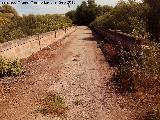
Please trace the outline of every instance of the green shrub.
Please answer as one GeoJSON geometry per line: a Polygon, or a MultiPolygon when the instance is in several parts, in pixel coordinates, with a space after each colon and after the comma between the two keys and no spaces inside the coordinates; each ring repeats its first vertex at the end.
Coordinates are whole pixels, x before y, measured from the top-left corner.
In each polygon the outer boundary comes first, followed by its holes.
{"type": "Polygon", "coordinates": [[[17,76],[21,74],[22,74],[23,71],[22,68],[20,61],[18,60],[11,61],[11,60],[0,58],[0,77],[9,76],[17,76]]]}

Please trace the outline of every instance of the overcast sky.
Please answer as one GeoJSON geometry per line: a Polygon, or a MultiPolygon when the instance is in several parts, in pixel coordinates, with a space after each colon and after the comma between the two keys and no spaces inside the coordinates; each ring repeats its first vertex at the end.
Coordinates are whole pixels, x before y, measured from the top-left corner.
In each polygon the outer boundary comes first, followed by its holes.
{"type": "MultiPolygon", "coordinates": [[[[3,2],[16,2],[21,1],[17,4],[15,5],[12,5],[18,12],[20,15],[25,14],[63,14],[70,10],[75,9],[77,5],[81,4],[82,1],[85,1],[83,0],[72,0],[76,3],[73,5],[72,4],[70,8],[66,5],[61,5],[55,4],[55,2],[59,3],[59,0],[4,0],[0,0],[0,5],[3,2]],[[40,4],[44,1],[48,2],[52,2],[52,5],[48,5],[40,4]],[[29,2],[29,5],[22,5],[22,2],[29,2]],[[35,5],[30,1],[39,2],[37,3],[39,4],[35,5]]],[[[96,0],[96,3],[102,5],[112,5],[112,6],[116,5],[116,4],[118,0],[96,0]]],[[[70,1],[68,0],[60,0],[64,2],[66,1],[70,1]]]]}

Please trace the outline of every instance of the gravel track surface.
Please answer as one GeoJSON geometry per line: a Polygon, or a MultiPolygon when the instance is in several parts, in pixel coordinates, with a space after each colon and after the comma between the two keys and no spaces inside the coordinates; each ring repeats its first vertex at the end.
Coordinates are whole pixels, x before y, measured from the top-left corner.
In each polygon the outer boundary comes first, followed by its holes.
{"type": "Polygon", "coordinates": [[[91,30],[85,26],[77,27],[77,30],[68,37],[58,42],[53,44],[39,52],[24,60],[23,61],[24,66],[26,69],[26,74],[18,78],[5,78],[1,80],[0,109],[0,120],[132,120],[131,116],[131,112],[126,108],[122,107],[118,104],[123,99],[117,96],[112,88],[112,84],[110,82],[113,72],[113,70],[106,61],[102,53],[95,40],[97,39],[93,34],[91,30]],[[58,94],[64,98],[65,103],[68,108],[66,112],[65,116],[55,116],[51,115],[45,116],[34,111],[39,107],[39,101],[47,96],[48,93],[54,93],[58,94]],[[74,105],[77,100],[79,103],[78,105],[74,105]]]}

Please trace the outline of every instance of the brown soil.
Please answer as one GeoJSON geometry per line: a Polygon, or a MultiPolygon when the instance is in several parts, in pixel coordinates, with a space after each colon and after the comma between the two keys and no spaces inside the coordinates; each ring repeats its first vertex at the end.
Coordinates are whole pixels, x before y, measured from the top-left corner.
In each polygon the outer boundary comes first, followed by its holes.
{"type": "Polygon", "coordinates": [[[24,60],[22,60],[24,66],[26,70],[25,75],[15,78],[5,78],[1,80],[0,105],[0,120],[132,120],[134,117],[131,111],[124,106],[119,104],[124,102],[123,98],[115,93],[110,82],[113,72],[113,68],[109,67],[109,65],[106,61],[100,49],[97,44],[96,39],[92,33],[92,31],[86,27],[78,27],[77,31],[73,33],[68,37],[63,40],[53,44],[39,52],[24,60]],[[52,115],[44,116],[36,111],[40,106],[39,101],[44,98],[49,94],[47,93],[57,94],[62,96],[68,109],[66,112],[65,116],[56,116],[52,115]]]}

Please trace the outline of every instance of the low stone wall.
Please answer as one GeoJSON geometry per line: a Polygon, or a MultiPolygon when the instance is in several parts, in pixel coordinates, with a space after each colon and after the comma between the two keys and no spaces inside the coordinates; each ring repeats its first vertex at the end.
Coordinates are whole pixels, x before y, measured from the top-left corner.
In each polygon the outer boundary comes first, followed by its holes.
{"type": "Polygon", "coordinates": [[[119,30],[105,30],[95,29],[96,33],[97,32],[104,37],[105,37],[107,38],[109,42],[114,42],[116,44],[121,44],[122,46],[123,47],[127,49],[131,46],[136,44],[138,45],[142,45],[148,42],[146,41],[148,40],[141,38],[136,38],[132,36],[131,36],[128,34],[124,33],[119,30]]]}
{"type": "Polygon", "coordinates": [[[37,52],[42,49],[59,40],[65,37],[76,30],[76,27],[71,27],[66,30],[66,33],[64,30],[52,31],[47,33],[43,33],[38,35],[35,35],[20,39],[18,39],[11,41],[0,44],[0,56],[9,59],[19,59],[26,58],[33,54],[33,53],[37,52]]]}

